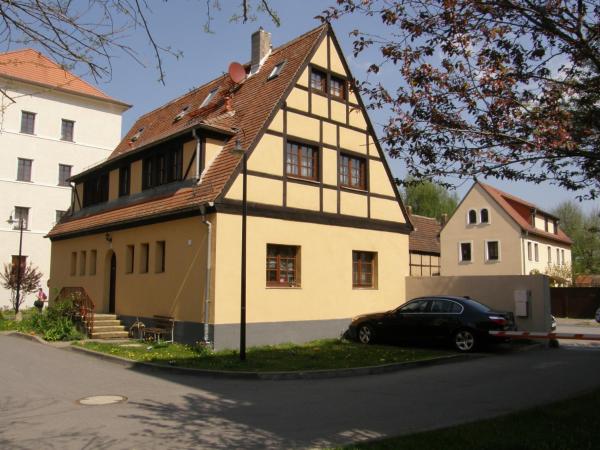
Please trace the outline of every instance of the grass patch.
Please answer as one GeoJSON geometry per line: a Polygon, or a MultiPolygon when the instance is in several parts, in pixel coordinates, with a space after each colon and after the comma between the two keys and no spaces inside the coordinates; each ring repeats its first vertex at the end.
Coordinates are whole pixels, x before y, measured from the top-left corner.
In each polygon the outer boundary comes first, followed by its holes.
{"type": "Polygon", "coordinates": [[[464,450],[468,449],[489,450],[536,450],[591,449],[598,448],[598,430],[600,430],[600,389],[568,400],[562,401],[493,419],[427,432],[344,447],[344,450],[410,450],[415,449],[442,450],[464,450]]]}
{"type": "Polygon", "coordinates": [[[22,314],[23,320],[18,323],[15,319],[15,315],[14,311],[2,311],[0,318],[0,331],[17,331],[25,333],[34,333],[31,323],[30,319],[31,315],[38,312],[33,309],[26,309],[22,310],[22,314]]]}
{"type": "Polygon", "coordinates": [[[228,350],[213,352],[202,347],[179,344],[147,344],[137,348],[126,344],[85,342],[75,344],[89,349],[134,360],[183,367],[216,370],[247,371],[287,371],[333,369],[368,366],[422,360],[452,354],[444,351],[383,346],[367,346],[340,340],[329,339],[310,342],[302,345],[286,344],[248,348],[246,362],[240,361],[237,350],[228,350]]]}

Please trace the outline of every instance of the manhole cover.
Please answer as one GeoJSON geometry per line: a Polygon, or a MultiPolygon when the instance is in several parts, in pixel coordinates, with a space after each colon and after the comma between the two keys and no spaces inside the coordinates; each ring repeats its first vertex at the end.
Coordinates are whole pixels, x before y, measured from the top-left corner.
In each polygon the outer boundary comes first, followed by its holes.
{"type": "Polygon", "coordinates": [[[90,396],[81,399],[77,402],[83,405],[92,406],[105,405],[119,403],[127,401],[127,397],[118,395],[99,395],[97,396],[90,396]]]}

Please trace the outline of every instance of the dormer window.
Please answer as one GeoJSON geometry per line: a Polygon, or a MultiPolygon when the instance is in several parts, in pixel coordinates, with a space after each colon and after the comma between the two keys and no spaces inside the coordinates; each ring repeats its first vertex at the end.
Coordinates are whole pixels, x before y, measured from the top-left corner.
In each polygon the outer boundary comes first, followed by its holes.
{"type": "Polygon", "coordinates": [[[477,211],[473,209],[472,209],[468,211],[467,223],[470,225],[477,224],[477,211]]]}
{"type": "Polygon", "coordinates": [[[138,131],[131,137],[130,142],[134,142],[138,140],[143,132],[144,130],[143,126],[142,128],[138,129],[138,131]]]}
{"type": "Polygon", "coordinates": [[[189,109],[189,105],[187,106],[186,106],[175,116],[174,121],[175,122],[176,122],[182,119],[185,115],[189,109]]]}
{"type": "Polygon", "coordinates": [[[202,108],[209,104],[214,97],[218,90],[218,88],[215,88],[211,90],[203,101],[200,105],[199,108],[202,108]]]}
{"type": "Polygon", "coordinates": [[[485,224],[489,223],[489,213],[487,208],[483,208],[480,212],[480,222],[485,224]]]}
{"type": "Polygon", "coordinates": [[[286,61],[281,61],[283,62],[278,63],[272,70],[267,79],[268,80],[270,80],[277,77],[281,72],[281,71],[284,66],[286,61]]]}

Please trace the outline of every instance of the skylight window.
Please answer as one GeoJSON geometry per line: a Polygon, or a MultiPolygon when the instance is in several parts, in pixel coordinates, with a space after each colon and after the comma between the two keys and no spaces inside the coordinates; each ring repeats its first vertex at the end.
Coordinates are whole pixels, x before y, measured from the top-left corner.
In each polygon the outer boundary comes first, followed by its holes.
{"type": "Polygon", "coordinates": [[[185,115],[189,109],[189,105],[187,106],[186,106],[175,116],[174,120],[175,122],[181,120],[185,115]]]}
{"type": "Polygon", "coordinates": [[[133,142],[137,141],[140,137],[144,130],[143,126],[142,128],[138,129],[138,131],[131,137],[130,141],[133,142]]]}
{"type": "Polygon", "coordinates": [[[204,107],[204,106],[208,105],[218,91],[218,88],[214,88],[214,89],[210,91],[199,107],[200,108],[204,107]]]}
{"type": "Polygon", "coordinates": [[[286,62],[287,61],[283,61],[279,63],[272,69],[272,70],[267,79],[268,80],[270,80],[277,77],[281,72],[286,62]]]}

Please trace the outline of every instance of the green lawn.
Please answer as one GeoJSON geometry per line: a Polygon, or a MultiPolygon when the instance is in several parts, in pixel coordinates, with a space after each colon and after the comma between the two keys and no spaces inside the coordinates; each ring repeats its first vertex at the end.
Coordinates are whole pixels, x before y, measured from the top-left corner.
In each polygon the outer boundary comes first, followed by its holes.
{"type": "Polygon", "coordinates": [[[421,360],[453,354],[448,352],[432,349],[418,349],[387,346],[367,346],[345,341],[331,339],[315,341],[302,345],[287,344],[248,348],[246,362],[240,362],[237,350],[229,350],[214,352],[198,347],[179,344],[153,344],[137,342],[124,344],[89,342],[84,341],[76,344],[85,348],[135,360],[175,366],[215,370],[248,371],[288,371],[329,369],[359,367],[421,360]]]}
{"type": "Polygon", "coordinates": [[[423,450],[467,450],[471,449],[484,450],[563,450],[596,449],[600,448],[600,389],[572,399],[497,418],[449,428],[345,447],[344,450],[358,449],[365,450],[423,450]]]}

